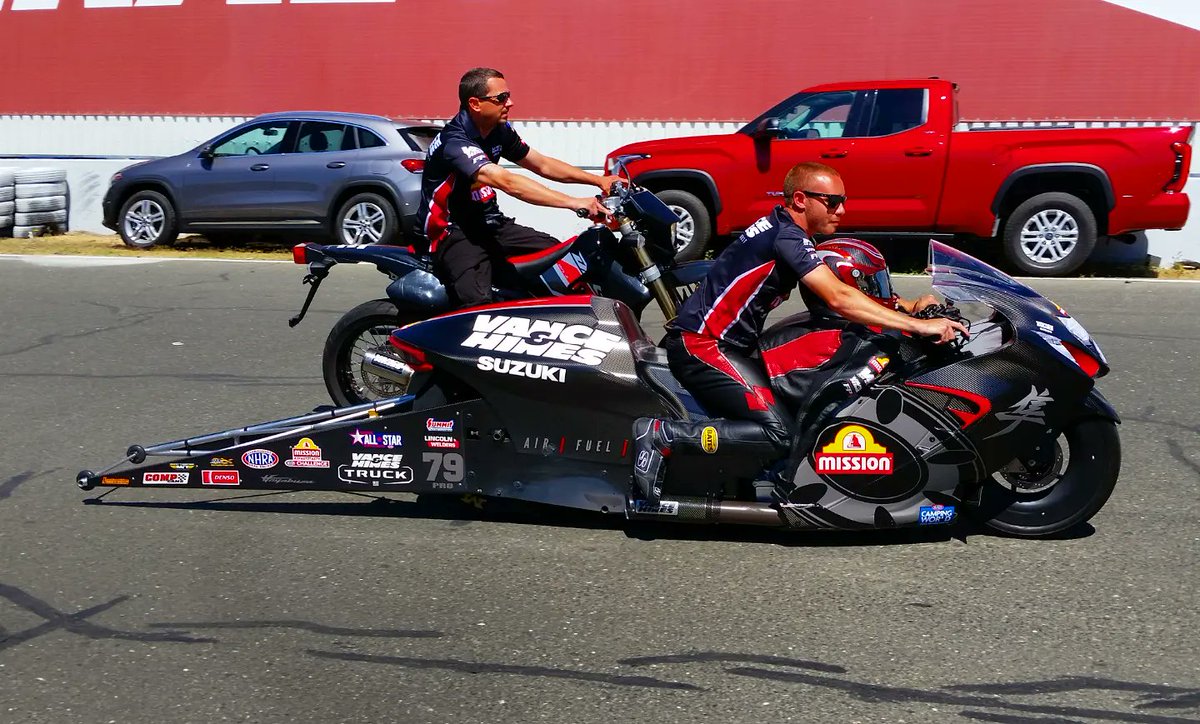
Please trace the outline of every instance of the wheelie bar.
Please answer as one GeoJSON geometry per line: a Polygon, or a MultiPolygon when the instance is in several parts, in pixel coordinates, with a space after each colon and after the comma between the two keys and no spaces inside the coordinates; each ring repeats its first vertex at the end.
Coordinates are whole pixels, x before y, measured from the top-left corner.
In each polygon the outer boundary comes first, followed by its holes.
{"type": "Polygon", "coordinates": [[[315,412],[307,414],[149,446],[131,445],[126,451],[125,457],[107,468],[98,472],[83,470],[76,476],[76,483],[82,490],[90,490],[101,484],[108,474],[128,464],[140,465],[150,458],[189,458],[232,454],[244,448],[251,448],[282,439],[310,433],[316,433],[357,420],[368,420],[388,413],[405,411],[414,398],[407,395],[354,406],[315,412]]]}

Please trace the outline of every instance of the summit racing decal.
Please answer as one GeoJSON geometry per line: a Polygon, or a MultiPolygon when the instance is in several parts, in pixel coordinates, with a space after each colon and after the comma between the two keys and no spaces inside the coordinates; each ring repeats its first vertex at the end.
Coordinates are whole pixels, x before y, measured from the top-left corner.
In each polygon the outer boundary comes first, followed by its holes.
{"type": "Polygon", "coordinates": [[[294,468],[330,468],[330,462],[323,459],[321,449],[309,438],[305,437],[300,439],[296,445],[291,448],[292,456],[289,460],[285,461],[286,466],[294,468]]]}
{"type": "Polygon", "coordinates": [[[454,430],[455,422],[454,420],[439,420],[431,417],[426,419],[426,430],[430,432],[451,432],[454,430]]]}
{"type": "Polygon", "coordinates": [[[349,465],[338,465],[338,478],[346,483],[370,485],[376,487],[383,485],[398,485],[411,483],[413,479],[412,467],[402,465],[402,454],[388,453],[361,453],[355,452],[349,465]]]}
{"type": "Polygon", "coordinates": [[[839,430],[832,442],[824,446],[816,456],[816,468],[818,473],[843,475],[848,474],[879,474],[890,475],[893,471],[894,462],[893,455],[883,446],[876,443],[871,432],[861,425],[849,425],[839,430]]]}
{"type": "Polygon", "coordinates": [[[531,379],[552,381],[561,383],[565,382],[566,368],[517,360],[502,359],[488,356],[481,356],[477,362],[477,368],[483,371],[488,371],[531,379]]]}
{"type": "Polygon", "coordinates": [[[508,316],[480,314],[475,317],[472,334],[460,344],[464,347],[555,360],[568,361],[592,366],[599,365],[611,351],[623,345],[624,341],[620,336],[584,325],[508,316]]]}

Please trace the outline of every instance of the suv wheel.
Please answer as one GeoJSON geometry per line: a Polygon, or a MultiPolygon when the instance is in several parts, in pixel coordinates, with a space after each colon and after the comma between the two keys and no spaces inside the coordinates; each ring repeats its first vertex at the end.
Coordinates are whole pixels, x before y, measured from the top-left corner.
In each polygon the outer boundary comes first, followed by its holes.
{"type": "Polygon", "coordinates": [[[1058,276],[1073,272],[1088,259],[1094,248],[1097,238],[1095,217],[1090,208],[1078,197],[1067,193],[1051,192],[1037,195],[1025,201],[1016,208],[1005,224],[1003,240],[1005,255],[1017,270],[1035,276],[1058,276]]]}
{"type": "Polygon", "coordinates": [[[122,207],[117,218],[119,234],[126,245],[136,249],[148,249],[158,244],[169,244],[174,242],[178,236],[178,229],[175,211],[171,202],[162,194],[156,191],[144,190],[131,195],[122,207]]]}
{"type": "Polygon", "coordinates": [[[679,190],[666,190],[656,192],[656,196],[680,218],[676,228],[676,262],[690,261],[702,257],[712,235],[711,215],[702,201],[691,193],[679,190]]]}
{"type": "Polygon", "coordinates": [[[348,199],[341,207],[334,221],[334,236],[339,244],[359,246],[370,244],[391,244],[399,234],[398,216],[391,202],[376,193],[359,193],[348,199]]]}

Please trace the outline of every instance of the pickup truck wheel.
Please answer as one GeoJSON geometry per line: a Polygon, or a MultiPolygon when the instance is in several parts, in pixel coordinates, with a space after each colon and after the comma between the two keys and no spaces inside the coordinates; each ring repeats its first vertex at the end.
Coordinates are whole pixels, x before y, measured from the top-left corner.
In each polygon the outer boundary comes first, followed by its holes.
{"type": "Polygon", "coordinates": [[[656,196],[680,218],[676,228],[676,262],[690,261],[700,258],[703,254],[712,235],[711,216],[703,202],[693,194],[679,190],[666,190],[656,192],[656,196]]]}
{"type": "Polygon", "coordinates": [[[1035,276],[1060,276],[1073,272],[1090,257],[1096,242],[1096,221],[1091,209],[1078,197],[1067,193],[1051,192],[1037,195],[1020,204],[1005,223],[1003,240],[1005,255],[1017,270],[1035,276]]]}

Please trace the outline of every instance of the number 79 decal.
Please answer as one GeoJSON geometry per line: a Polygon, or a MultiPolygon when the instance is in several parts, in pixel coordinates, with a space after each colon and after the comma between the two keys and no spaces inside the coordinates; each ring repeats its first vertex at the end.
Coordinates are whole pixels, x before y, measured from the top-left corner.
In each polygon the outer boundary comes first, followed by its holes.
{"type": "Polygon", "coordinates": [[[453,483],[463,482],[464,476],[462,453],[452,452],[423,452],[422,457],[422,462],[429,464],[427,482],[443,481],[453,483]]]}

